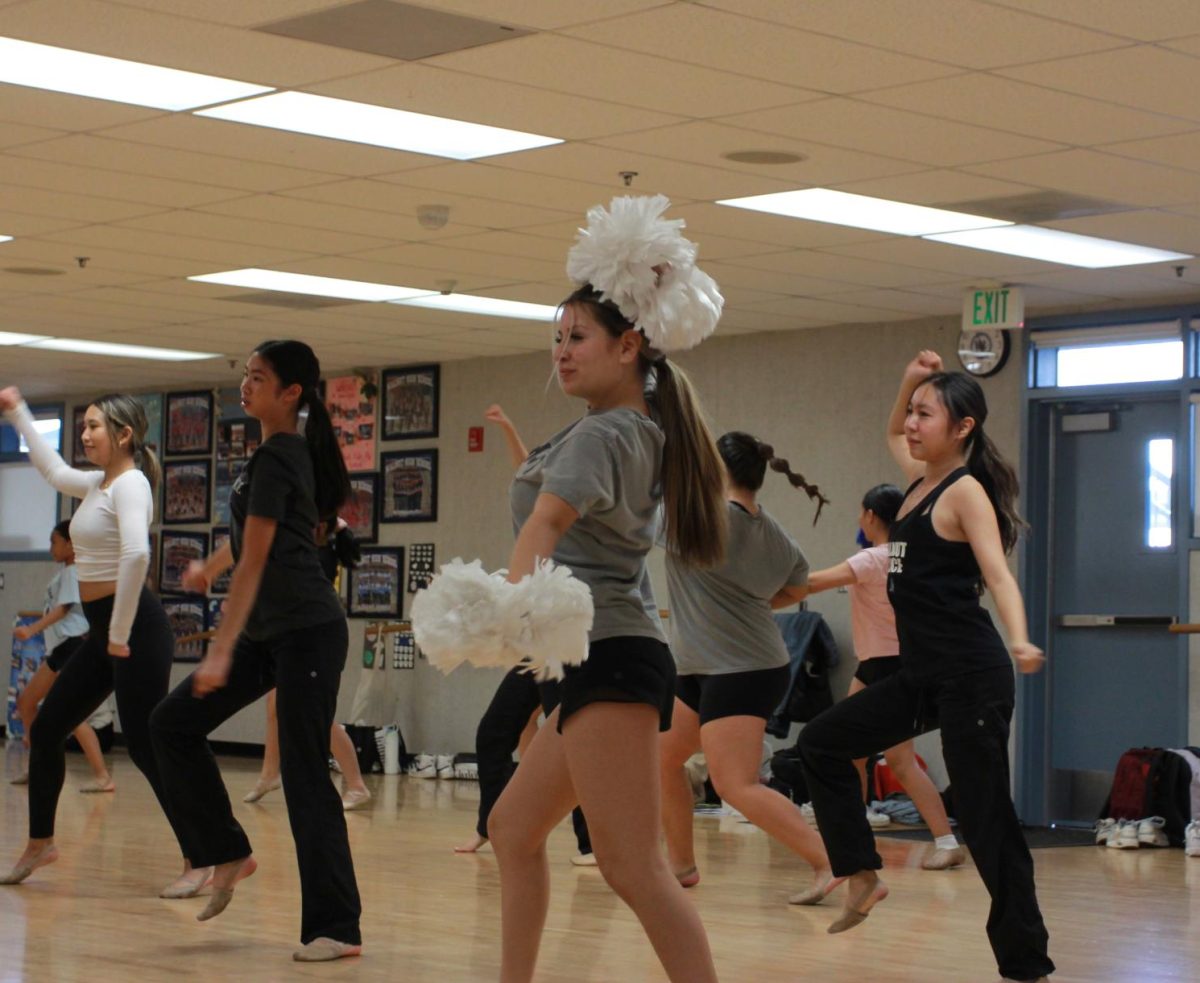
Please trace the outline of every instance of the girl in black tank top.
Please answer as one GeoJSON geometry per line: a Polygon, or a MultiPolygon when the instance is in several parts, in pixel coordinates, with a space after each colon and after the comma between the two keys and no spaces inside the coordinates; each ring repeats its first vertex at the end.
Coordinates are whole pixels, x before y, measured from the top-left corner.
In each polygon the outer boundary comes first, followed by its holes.
{"type": "Polygon", "coordinates": [[[1010,794],[1008,736],[1016,693],[1009,651],[1021,672],[1038,671],[1044,661],[1041,651],[1029,642],[1023,602],[1004,555],[1014,546],[1021,521],[1015,510],[1017,478],[982,430],[988,410],[979,383],[959,373],[943,373],[938,355],[923,351],[907,368],[889,423],[888,438],[894,456],[913,482],[890,533],[888,591],[896,616],[902,670],[852,695],[813,720],[800,733],[799,747],[818,824],[836,876],[849,879],[843,915],[828,928],[837,933],[859,925],[889,892],[876,873],[882,864],[862,807],[860,783],[851,761],[885,750],[928,730],[940,729],[945,763],[953,789],[961,831],[992,900],[986,931],[1004,980],[1044,980],[1055,968],[1047,953],[1048,935],[1037,904],[1032,862],[1010,794]],[[1009,637],[1007,650],[979,598],[986,583],[1009,637]]]}

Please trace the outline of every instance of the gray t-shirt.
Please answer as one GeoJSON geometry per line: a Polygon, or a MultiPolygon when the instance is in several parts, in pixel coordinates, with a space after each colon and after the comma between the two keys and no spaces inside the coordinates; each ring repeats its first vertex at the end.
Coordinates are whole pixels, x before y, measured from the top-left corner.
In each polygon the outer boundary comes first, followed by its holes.
{"type": "Polygon", "coordinates": [[[700,569],[684,564],[668,550],[666,568],[670,602],[670,645],[680,674],[714,675],[775,668],[789,663],[789,656],[773,617],[770,601],[784,586],[805,586],[810,566],[794,539],[761,507],[755,516],[733,503],[728,503],[729,539],[725,562],[711,569],[700,569]]]}
{"type": "Polygon", "coordinates": [[[591,589],[595,613],[590,642],[624,635],[664,639],[659,623],[646,611],[655,602],[642,594],[648,582],[644,561],[657,533],[659,503],[662,497],[661,468],[664,435],[655,422],[632,409],[620,408],[587,415],[532,451],[517,472],[510,490],[510,504],[517,534],[530,515],[540,493],[553,493],[581,515],[557,544],[552,560],[565,566],[591,589]]]}

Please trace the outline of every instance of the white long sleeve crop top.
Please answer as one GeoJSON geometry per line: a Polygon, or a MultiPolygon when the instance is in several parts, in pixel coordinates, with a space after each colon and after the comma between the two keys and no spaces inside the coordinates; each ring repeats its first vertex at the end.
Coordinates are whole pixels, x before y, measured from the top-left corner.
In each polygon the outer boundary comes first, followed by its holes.
{"type": "Polygon", "coordinates": [[[60,492],[83,500],[71,521],[70,531],[76,557],[76,569],[80,583],[116,581],[116,589],[108,636],[109,642],[127,645],[149,562],[149,528],[153,520],[154,500],[149,482],[141,470],[134,468],[120,474],[107,489],[101,487],[105,477],[102,471],[85,472],[69,467],[35,428],[32,416],[26,404],[22,403],[4,416],[21,433],[30,449],[30,459],[48,483],[60,492]]]}

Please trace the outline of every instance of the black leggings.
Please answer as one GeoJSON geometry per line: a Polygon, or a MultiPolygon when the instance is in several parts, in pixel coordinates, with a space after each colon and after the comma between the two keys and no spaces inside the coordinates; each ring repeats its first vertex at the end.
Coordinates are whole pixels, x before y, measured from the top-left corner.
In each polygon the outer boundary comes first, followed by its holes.
{"type": "Polygon", "coordinates": [[[168,819],[172,820],[149,735],[150,713],[167,692],[174,651],[174,636],[159,600],[143,587],[129,640],[130,657],[118,657],[107,655],[108,635],[114,596],[82,604],[90,626],[87,638],[66,662],[47,695],[30,731],[29,836],[38,839],[53,837],[56,808],[65,776],[64,748],[67,737],[97,709],[110,693],[115,692],[121,725],[131,759],[148,780],[168,819]]]}
{"type": "Polygon", "coordinates": [[[211,866],[244,858],[252,852],[249,840],[236,818],[206,735],[227,719],[271,690],[276,688],[281,777],[299,867],[302,913],[301,944],[325,937],[349,944],[361,944],[359,921],[361,909],[341,799],[329,778],[328,756],[339,685],[347,653],[348,633],[343,619],[255,641],[242,636],[237,641],[227,684],[202,698],[193,696],[191,674],[157,706],[150,720],[155,749],[188,856],[194,866],[211,866]]]}
{"type": "MultiPolygon", "coordinates": [[[[476,750],[481,797],[476,831],[483,838],[488,838],[487,825],[491,811],[510,779],[516,767],[511,757],[519,744],[520,736],[535,710],[540,706],[548,716],[559,703],[559,685],[555,682],[538,683],[532,674],[513,669],[504,676],[477,729],[476,750]]],[[[586,854],[592,852],[588,829],[581,810],[577,806],[571,814],[579,852],[586,854]]]]}
{"type": "Polygon", "coordinates": [[[825,711],[802,729],[798,743],[816,816],[835,876],[845,876],[882,866],[862,805],[861,785],[852,761],[884,750],[931,729],[941,728],[942,747],[961,831],[992,901],[987,931],[1002,977],[1028,981],[1053,972],[1054,966],[1047,954],[1048,936],[1036,899],[1033,862],[1011,799],[1008,754],[1009,725],[1014,707],[1014,684],[1012,668],[1004,666],[918,685],[904,669],[849,697],[825,711]]]}

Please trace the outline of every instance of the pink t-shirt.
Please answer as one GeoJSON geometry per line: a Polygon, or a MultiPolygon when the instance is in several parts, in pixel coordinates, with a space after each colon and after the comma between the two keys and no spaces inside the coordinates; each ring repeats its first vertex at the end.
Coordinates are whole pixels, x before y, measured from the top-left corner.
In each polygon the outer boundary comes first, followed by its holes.
{"type": "Polygon", "coordinates": [[[856,583],[850,585],[852,633],[856,656],[860,662],[873,658],[899,656],[899,646],[893,609],[887,595],[888,548],[885,544],[866,549],[848,558],[848,562],[857,579],[856,583]]]}

